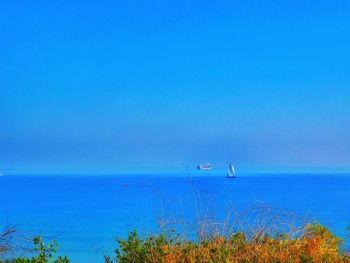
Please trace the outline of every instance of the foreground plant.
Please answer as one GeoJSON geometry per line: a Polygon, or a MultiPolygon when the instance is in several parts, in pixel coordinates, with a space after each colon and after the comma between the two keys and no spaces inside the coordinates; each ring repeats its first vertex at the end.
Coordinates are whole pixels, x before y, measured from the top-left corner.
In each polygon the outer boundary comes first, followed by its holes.
{"type": "Polygon", "coordinates": [[[58,247],[58,245],[54,239],[50,244],[45,245],[45,244],[41,237],[37,236],[39,237],[35,237],[33,241],[34,245],[34,252],[35,256],[29,257],[21,257],[12,259],[0,260],[0,263],[47,263],[51,262],[56,263],[68,263],[70,262],[68,258],[59,256],[56,260],[54,256],[56,254],[58,247]]]}
{"type": "Polygon", "coordinates": [[[340,262],[345,263],[350,262],[350,257],[344,255],[340,249],[341,240],[333,235],[328,229],[317,223],[306,225],[305,231],[300,237],[292,239],[283,234],[269,235],[263,235],[259,238],[253,241],[249,239],[241,232],[235,233],[227,237],[216,235],[205,240],[197,241],[187,241],[169,238],[165,235],[151,236],[142,240],[135,231],[130,233],[127,239],[118,241],[119,247],[116,251],[116,256],[114,260],[109,257],[105,257],[105,262],[135,263],[182,262],[282,262],[326,262],[333,263],[340,262]]]}

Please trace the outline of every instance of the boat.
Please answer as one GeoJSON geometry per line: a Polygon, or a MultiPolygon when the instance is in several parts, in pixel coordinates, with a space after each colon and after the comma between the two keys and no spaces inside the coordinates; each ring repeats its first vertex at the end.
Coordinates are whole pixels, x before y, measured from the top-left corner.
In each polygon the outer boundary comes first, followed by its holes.
{"type": "Polygon", "coordinates": [[[205,164],[198,164],[197,169],[200,170],[211,170],[212,169],[212,165],[209,163],[205,164]]]}
{"type": "Polygon", "coordinates": [[[4,171],[11,171],[14,169],[6,169],[0,168],[0,177],[1,177],[5,176],[4,171]]]}
{"type": "Polygon", "coordinates": [[[227,170],[227,178],[236,178],[235,173],[235,171],[234,167],[232,163],[230,163],[227,170]]]}

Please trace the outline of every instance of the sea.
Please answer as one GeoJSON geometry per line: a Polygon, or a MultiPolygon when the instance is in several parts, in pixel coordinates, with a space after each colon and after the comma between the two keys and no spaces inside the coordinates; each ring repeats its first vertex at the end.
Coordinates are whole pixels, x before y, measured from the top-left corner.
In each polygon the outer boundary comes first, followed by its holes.
{"type": "MultiPolygon", "coordinates": [[[[114,251],[117,246],[117,239],[125,238],[130,231],[136,230],[145,235],[159,232],[164,223],[192,221],[199,218],[198,214],[210,211],[210,217],[216,216],[219,221],[227,216],[228,211],[247,211],[256,205],[267,207],[268,213],[283,213],[299,220],[317,220],[345,240],[344,247],[349,247],[349,233],[346,229],[350,224],[350,174],[242,174],[233,180],[219,174],[202,175],[174,174],[139,175],[135,174],[121,175],[49,175],[45,176],[7,175],[0,177],[0,227],[15,226],[20,236],[30,239],[36,235],[42,235],[46,241],[56,240],[59,245],[58,255],[66,255],[74,262],[103,262],[103,255],[114,256],[114,251]]],[[[181,232],[181,225],[175,229],[181,232]]]]}

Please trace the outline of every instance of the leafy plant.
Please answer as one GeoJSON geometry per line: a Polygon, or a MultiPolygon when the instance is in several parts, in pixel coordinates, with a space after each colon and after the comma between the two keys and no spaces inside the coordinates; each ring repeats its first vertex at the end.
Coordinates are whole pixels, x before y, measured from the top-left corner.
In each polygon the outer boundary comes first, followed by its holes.
{"type": "Polygon", "coordinates": [[[41,237],[37,236],[38,237],[35,237],[33,241],[34,245],[34,252],[35,256],[30,257],[32,258],[23,257],[12,259],[8,259],[4,261],[0,261],[0,263],[51,263],[49,262],[56,263],[68,263],[70,262],[68,258],[59,256],[56,260],[54,256],[56,254],[58,247],[58,245],[54,239],[51,243],[50,243],[46,245],[41,237]]]}
{"type": "Polygon", "coordinates": [[[174,240],[164,235],[152,236],[143,239],[139,237],[136,231],[130,233],[127,239],[118,241],[119,247],[116,251],[116,256],[114,260],[109,257],[105,257],[106,263],[118,262],[123,263],[141,263],[176,262],[266,262],[278,262],[282,263],[297,262],[329,262],[350,263],[350,257],[344,255],[340,249],[341,240],[331,233],[328,229],[316,222],[305,226],[303,234],[297,238],[291,238],[284,234],[275,233],[274,235],[267,234],[263,235],[261,239],[253,241],[245,236],[243,232],[238,232],[227,237],[219,235],[214,235],[204,240],[191,241],[187,240],[174,240]]]}

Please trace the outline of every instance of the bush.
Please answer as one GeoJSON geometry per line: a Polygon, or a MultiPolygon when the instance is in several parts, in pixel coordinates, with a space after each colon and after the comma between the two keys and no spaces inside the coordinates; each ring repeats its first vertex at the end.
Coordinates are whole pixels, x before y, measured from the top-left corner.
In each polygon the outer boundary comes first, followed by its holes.
{"type": "Polygon", "coordinates": [[[292,239],[285,235],[277,233],[273,236],[267,234],[262,236],[262,238],[252,240],[247,238],[242,232],[238,232],[226,237],[218,235],[211,236],[205,240],[197,241],[181,240],[170,238],[165,235],[151,236],[144,239],[140,238],[135,231],[129,234],[127,239],[118,241],[119,247],[116,251],[116,256],[114,260],[109,257],[105,257],[105,262],[135,263],[182,262],[281,262],[327,262],[332,263],[341,262],[345,263],[350,262],[350,258],[342,253],[339,247],[342,241],[334,235],[325,227],[317,223],[305,225],[305,231],[300,237],[292,239]]]}
{"type": "Polygon", "coordinates": [[[42,238],[38,236],[39,237],[35,237],[33,241],[34,245],[34,254],[36,255],[30,258],[26,257],[22,257],[11,259],[7,259],[3,261],[0,260],[0,263],[47,263],[51,262],[56,263],[68,263],[70,262],[68,258],[59,256],[56,260],[54,256],[56,253],[58,246],[58,245],[54,239],[50,244],[46,245],[45,244],[42,239],[42,238]]]}

